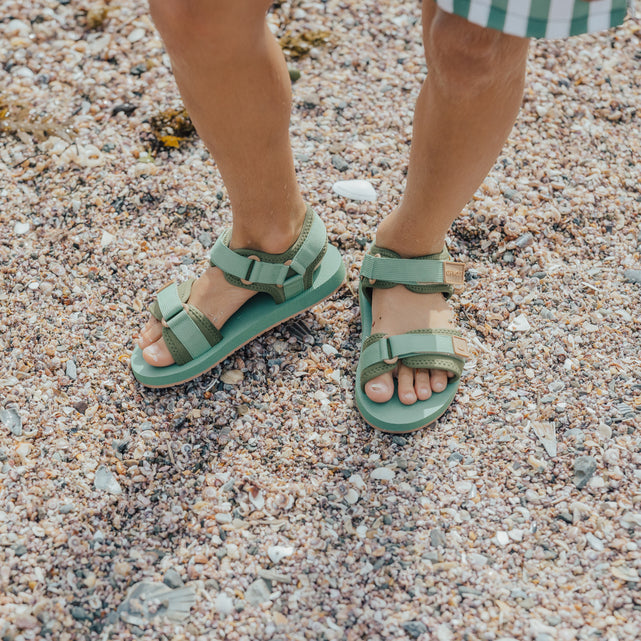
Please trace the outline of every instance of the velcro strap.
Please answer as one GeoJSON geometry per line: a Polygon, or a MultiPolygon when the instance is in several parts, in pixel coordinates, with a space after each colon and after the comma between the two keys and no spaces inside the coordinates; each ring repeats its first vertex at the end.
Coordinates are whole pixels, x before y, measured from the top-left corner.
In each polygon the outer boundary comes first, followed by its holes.
{"type": "Polygon", "coordinates": [[[158,293],[157,299],[164,321],[189,353],[193,359],[206,351],[210,348],[210,343],[192,319],[187,313],[179,296],[176,283],[172,283],[158,293]]]}
{"type": "Polygon", "coordinates": [[[405,334],[386,337],[370,345],[363,350],[361,360],[363,369],[380,362],[392,363],[405,358],[427,354],[434,355],[445,355],[464,360],[466,356],[465,345],[465,339],[456,336],[437,334],[405,334]]]}
{"type": "Polygon", "coordinates": [[[361,269],[361,275],[371,280],[381,280],[406,285],[447,284],[460,285],[464,283],[465,264],[450,261],[391,258],[365,254],[361,269]]]}
{"type": "Polygon", "coordinates": [[[324,224],[318,216],[314,215],[312,224],[308,234],[301,245],[291,262],[290,268],[302,276],[318,256],[325,246],[326,238],[326,234],[324,224]]]}

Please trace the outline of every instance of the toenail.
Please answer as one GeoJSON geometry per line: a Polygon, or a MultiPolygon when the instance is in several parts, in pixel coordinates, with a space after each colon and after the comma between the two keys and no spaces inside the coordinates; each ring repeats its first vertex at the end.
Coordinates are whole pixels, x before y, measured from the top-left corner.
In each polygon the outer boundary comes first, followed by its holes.
{"type": "Polygon", "coordinates": [[[386,391],[386,386],[380,383],[374,383],[370,385],[369,386],[369,391],[377,393],[386,391]]]}
{"type": "Polygon", "coordinates": [[[148,347],[145,349],[145,353],[150,359],[154,361],[158,361],[160,357],[160,351],[156,345],[152,343],[152,345],[148,347]]]}
{"type": "Polygon", "coordinates": [[[445,389],[445,385],[441,382],[439,382],[434,384],[434,389],[439,392],[444,390],[445,389]]]}

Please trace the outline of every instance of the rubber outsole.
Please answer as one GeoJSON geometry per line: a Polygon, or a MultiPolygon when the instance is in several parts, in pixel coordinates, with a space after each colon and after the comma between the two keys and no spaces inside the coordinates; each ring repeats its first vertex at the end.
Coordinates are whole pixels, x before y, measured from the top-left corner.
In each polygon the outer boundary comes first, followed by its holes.
{"type": "Polygon", "coordinates": [[[144,360],[141,349],[137,346],[131,356],[131,368],[136,379],[148,388],[164,388],[183,384],[205,374],[230,355],[254,339],[302,312],[313,307],[337,291],[344,281],[346,272],[341,256],[335,247],[328,245],[327,251],[314,275],[312,286],[297,296],[281,304],[276,304],[270,296],[260,293],[256,294],[227,321],[222,329],[223,339],[213,347],[195,359],[183,365],[170,365],[166,367],[154,367],[144,360]]]}

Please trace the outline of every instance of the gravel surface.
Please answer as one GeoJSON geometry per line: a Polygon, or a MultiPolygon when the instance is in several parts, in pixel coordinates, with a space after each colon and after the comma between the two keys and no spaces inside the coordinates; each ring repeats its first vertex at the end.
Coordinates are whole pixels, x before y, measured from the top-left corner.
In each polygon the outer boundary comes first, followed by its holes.
{"type": "Polygon", "coordinates": [[[282,4],[269,19],[278,34],[329,30],[329,40],[289,63],[301,76],[294,85],[293,142],[301,183],[347,263],[349,282],[332,299],[247,346],[207,375],[180,388],[156,392],[137,385],[128,369],[132,340],[154,291],[168,279],[197,274],[205,263],[205,249],[230,220],[227,196],[212,159],[194,135],[163,150],[152,134],[152,119],[181,104],[162,44],[141,3],[124,0],[103,7],[80,0],[0,1],[0,112],[4,126],[0,139],[0,349],[0,639],[95,639],[360,640],[638,640],[641,627],[640,308],[641,29],[634,21],[601,35],[533,45],[523,110],[497,164],[453,229],[449,246],[456,259],[468,261],[467,289],[454,299],[473,351],[456,404],[433,428],[408,436],[383,436],[364,425],[352,403],[360,328],[356,292],[358,267],[378,221],[395,205],[402,189],[414,100],[423,76],[418,3],[397,0],[282,4]],[[354,203],[331,192],[335,180],[367,179],[376,187],[378,203],[354,203]]]}

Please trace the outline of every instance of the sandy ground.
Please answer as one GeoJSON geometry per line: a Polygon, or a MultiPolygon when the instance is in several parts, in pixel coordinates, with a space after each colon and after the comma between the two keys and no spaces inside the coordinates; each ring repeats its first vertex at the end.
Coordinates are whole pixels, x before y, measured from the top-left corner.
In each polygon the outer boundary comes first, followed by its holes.
{"type": "Polygon", "coordinates": [[[0,1],[0,111],[5,127],[0,138],[0,350],[0,639],[58,639],[389,640],[634,640],[641,635],[641,501],[639,312],[641,141],[641,29],[632,21],[607,34],[533,45],[523,109],[496,166],[454,227],[449,250],[468,264],[467,287],[454,301],[473,351],[457,401],[435,427],[404,437],[377,434],[361,420],[352,402],[360,329],[356,292],[359,262],[379,220],[393,207],[401,193],[411,130],[411,109],[424,75],[417,4],[397,0],[285,4],[269,18],[276,33],[331,30],[330,40],[291,65],[302,73],[294,88],[292,137],[301,183],[348,265],[348,283],[332,299],[255,341],[198,380],[167,392],[144,389],[133,380],[127,362],[146,307],[166,279],[196,275],[206,263],[206,249],[231,219],[227,197],[214,163],[195,136],[166,151],[153,146],[149,120],[181,103],[162,45],[141,3],[123,0],[100,13],[81,0],[0,1]],[[378,203],[351,203],[331,193],[334,180],[367,178],[377,189],[378,203]],[[142,581],[164,585],[156,594],[142,581]],[[131,588],[140,593],[123,604],[131,588]]]}

